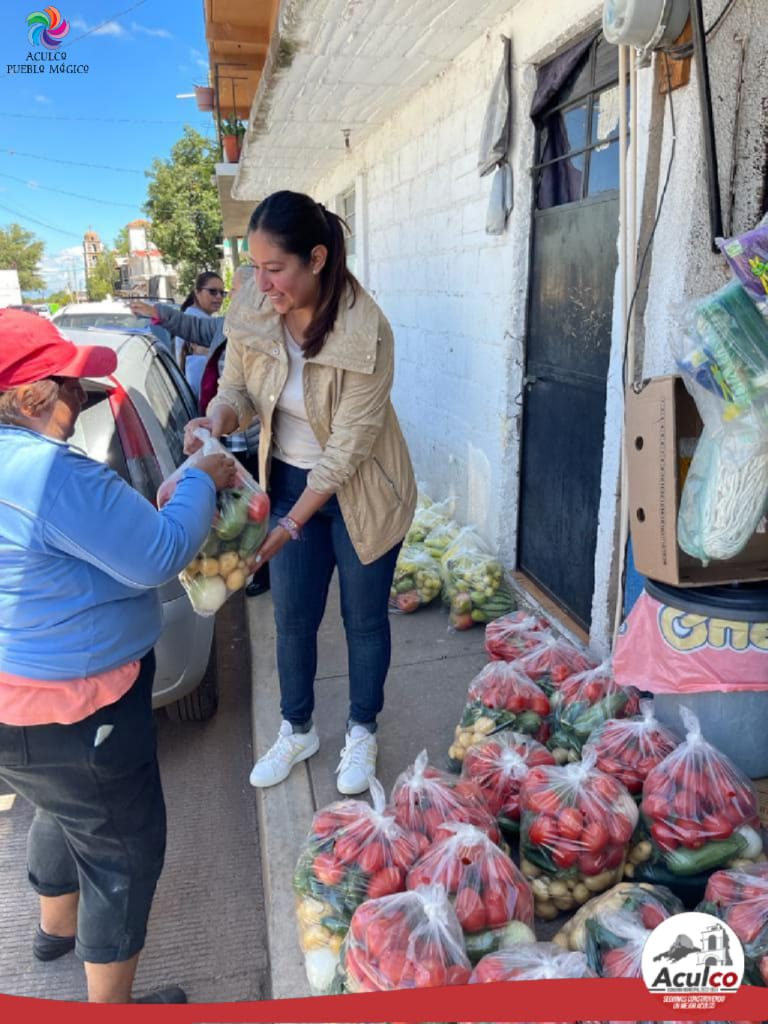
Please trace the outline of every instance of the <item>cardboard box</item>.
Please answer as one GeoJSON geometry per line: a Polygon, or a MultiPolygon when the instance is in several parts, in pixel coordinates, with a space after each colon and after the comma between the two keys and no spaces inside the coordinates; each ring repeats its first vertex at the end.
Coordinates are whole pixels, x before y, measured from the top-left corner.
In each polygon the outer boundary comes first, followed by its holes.
{"type": "Polygon", "coordinates": [[[758,800],[758,811],[761,824],[764,827],[768,827],[768,779],[764,779],[753,780],[753,784],[756,788],[758,800]]]}
{"type": "Polygon", "coordinates": [[[630,391],[627,396],[626,415],[626,438],[629,486],[630,524],[635,566],[641,574],[661,582],[688,587],[768,579],[768,533],[756,533],[745,548],[733,559],[711,562],[707,567],[681,550],[677,541],[677,522],[682,486],[694,445],[702,430],[702,424],[694,402],[679,376],[657,377],[646,381],[638,392],[630,391]]]}

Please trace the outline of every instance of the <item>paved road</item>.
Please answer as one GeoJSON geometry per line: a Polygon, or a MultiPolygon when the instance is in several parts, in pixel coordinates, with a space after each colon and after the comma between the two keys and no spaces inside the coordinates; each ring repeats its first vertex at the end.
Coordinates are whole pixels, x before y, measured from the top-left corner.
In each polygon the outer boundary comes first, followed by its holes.
{"type": "MultiPolygon", "coordinates": [[[[231,602],[220,615],[219,672],[222,692],[219,711],[211,723],[172,723],[161,713],[158,717],[160,755],[169,819],[168,854],[151,915],[148,941],[140,963],[136,987],[139,993],[169,983],[182,984],[191,1002],[252,1000],[268,997],[268,962],[255,803],[247,778],[251,765],[250,679],[243,602],[231,602]]],[[[30,943],[37,917],[36,897],[27,884],[25,870],[25,837],[32,810],[18,798],[9,810],[0,809],[0,993],[72,1000],[85,999],[84,974],[74,955],[43,965],[32,957],[30,943]]]]}

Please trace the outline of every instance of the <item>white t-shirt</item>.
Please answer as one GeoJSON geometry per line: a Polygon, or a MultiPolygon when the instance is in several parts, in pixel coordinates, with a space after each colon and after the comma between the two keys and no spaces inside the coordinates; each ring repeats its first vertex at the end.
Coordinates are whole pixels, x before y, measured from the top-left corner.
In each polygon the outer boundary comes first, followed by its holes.
{"type": "Polygon", "coordinates": [[[304,399],[303,380],[303,368],[305,362],[302,349],[284,325],[284,334],[289,360],[289,373],[284,387],[276,406],[273,428],[275,456],[282,461],[301,469],[312,469],[322,454],[322,449],[308,421],[304,399]]]}

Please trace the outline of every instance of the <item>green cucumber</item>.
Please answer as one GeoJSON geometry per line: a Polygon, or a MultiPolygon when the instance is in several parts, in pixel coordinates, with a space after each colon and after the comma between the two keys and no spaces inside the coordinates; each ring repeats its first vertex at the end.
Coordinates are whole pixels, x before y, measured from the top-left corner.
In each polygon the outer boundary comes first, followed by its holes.
{"type": "Polygon", "coordinates": [[[680,847],[670,852],[663,852],[663,859],[670,871],[675,875],[688,876],[705,872],[724,866],[729,861],[739,856],[748,844],[743,837],[735,833],[729,839],[709,842],[694,850],[680,847]]]}

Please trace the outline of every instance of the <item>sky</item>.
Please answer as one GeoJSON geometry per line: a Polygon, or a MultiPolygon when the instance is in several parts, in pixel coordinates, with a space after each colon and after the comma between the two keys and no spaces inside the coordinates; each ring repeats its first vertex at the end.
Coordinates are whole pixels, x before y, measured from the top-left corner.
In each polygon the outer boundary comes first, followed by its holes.
{"type": "Polygon", "coordinates": [[[64,287],[75,272],[82,287],[82,236],[90,227],[110,246],[123,225],[141,216],[147,181],[144,173],[156,157],[167,158],[185,123],[213,138],[213,116],[198,111],[194,99],[177,99],[177,94],[192,93],[194,84],[208,84],[208,65],[204,33],[203,0],[63,0],[56,6],[70,28],[58,50],[67,53],[66,65],[88,65],[88,73],[51,73],[46,61],[44,73],[8,73],[8,65],[30,64],[26,54],[45,50],[28,42],[27,16],[48,6],[48,2],[35,6],[34,0],[4,0],[4,28],[0,36],[0,228],[16,221],[46,243],[41,269],[50,290],[64,287]]]}

